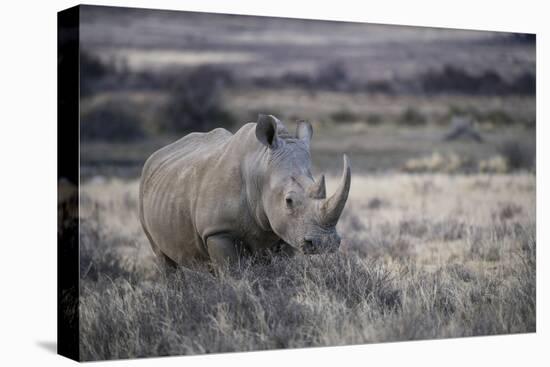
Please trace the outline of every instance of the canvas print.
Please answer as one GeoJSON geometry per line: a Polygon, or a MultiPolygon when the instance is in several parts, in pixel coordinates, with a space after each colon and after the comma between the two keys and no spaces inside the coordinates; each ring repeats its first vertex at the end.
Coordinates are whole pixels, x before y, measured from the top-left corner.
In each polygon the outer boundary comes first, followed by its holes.
{"type": "Polygon", "coordinates": [[[536,164],[536,35],[529,34],[112,7],[79,6],[59,13],[58,85],[59,137],[58,252],[59,354],[84,361],[343,345],[536,332],[536,164]]]}

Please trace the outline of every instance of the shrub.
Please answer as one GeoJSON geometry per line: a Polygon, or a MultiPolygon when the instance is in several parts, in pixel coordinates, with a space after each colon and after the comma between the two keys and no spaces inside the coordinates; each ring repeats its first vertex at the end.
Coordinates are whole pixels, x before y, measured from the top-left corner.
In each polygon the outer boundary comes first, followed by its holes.
{"type": "Polygon", "coordinates": [[[487,159],[481,160],[478,165],[479,172],[494,173],[506,173],[508,170],[508,164],[506,159],[500,155],[496,155],[487,159]]]}
{"type": "Polygon", "coordinates": [[[514,81],[508,82],[493,70],[487,70],[481,74],[475,75],[469,73],[461,68],[450,65],[445,65],[442,70],[432,70],[425,73],[420,77],[420,83],[424,92],[429,93],[438,93],[445,92],[471,94],[494,95],[507,95],[511,94],[530,95],[535,95],[536,79],[534,74],[530,72],[525,72],[517,77],[514,81]]]}
{"type": "Polygon", "coordinates": [[[488,121],[496,125],[508,125],[513,124],[514,120],[506,111],[500,110],[491,110],[481,116],[482,120],[488,121]]]}
{"type": "Polygon", "coordinates": [[[292,72],[289,72],[282,75],[280,79],[282,83],[306,89],[309,89],[315,87],[315,80],[308,74],[292,72]]]}
{"type": "Polygon", "coordinates": [[[510,40],[514,42],[531,44],[535,44],[536,42],[536,34],[524,33],[513,33],[507,38],[510,40]]]}
{"type": "Polygon", "coordinates": [[[472,93],[478,89],[478,82],[463,70],[450,65],[445,65],[441,71],[431,71],[423,75],[421,83],[424,90],[430,93],[437,93],[443,91],[463,92],[472,93]]]}
{"type": "Polygon", "coordinates": [[[87,96],[93,93],[94,87],[97,83],[97,82],[103,78],[112,71],[110,68],[93,55],[85,51],[80,51],[80,63],[79,61],[80,68],[80,92],[81,96],[87,96]]]}
{"type": "Polygon", "coordinates": [[[164,131],[175,133],[183,133],[191,131],[207,131],[217,127],[231,128],[234,123],[234,116],[224,108],[222,94],[224,86],[232,81],[231,75],[225,70],[208,66],[198,68],[175,80],[171,88],[171,98],[165,107],[165,119],[160,126],[164,131]]]}
{"type": "Polygon", "coordinates": [[[500,146],[499,151],[502,156],[506,159],[507,165],[510,169],[514,170],[525,169],[529,170],[533,168],[535,163],[535,151],[533,146],[515,141],[508,141],[500,146]]]}
{"type": "Polygon", "coordinates": [[[367,122],[372,125],[379,125],[382,121],[382,117],[380,114],[374,113],[370,113],[372,114],[368,114],[366,118],[367,122]]]}
{"type": "Polygon", "coordinates": [[[336,122],[353,122],[358,120],[358,116],[354,113],[352,111],[345,109],[341,109],[331,114],[331,119],[336,122]]]}
{"type": "Polygon", "coordinates": [[[109,72],[107,66],[102,63],[98,58],[91,54],[83,50],[80,54],[80,73],[81,77],[90,78],[100,78],[104,76],[109,72]]]}
{"type": "Polygon", "coordinates": [[[528,95],[535,95],[536,91],[536,77],[533,73],[525,72],[516,78],[512,84],[514,88],[515,93],[519,94],[528,95]]]}
{"type": "Polygon", "coordinates": [[[473,120],[481,123],[488,122],[496,126],[508,126],[520,121],[521,119],[512,114],[508,111],[501,109],[494,109],[483,111],[471,106],[463,107],[451,105],[448,110],[446,117],[447,120],[451,120],[456,117],[467,117],[473,120]]]}
{"type": "Polygon", "coordinates": [[[386,80],[374,80],[367,82],[365,88],[367,92],[373,93],[388,94],[392,94],[395,92],[394,87],[393,87],[391,82],[386,80]]]}
{"type": "Polygon", "coordinates": [[[113,101],[111,101],[92,109],[88,112],[82,114],[81,118],[80,135],[83,140],[96,141],[133,141],[144,137],[145,135],[140,119],[133,113],[132,113],[128,107],[122,106],[113,101]]]}
{"type": "Polygon", "coordinates": [[[348,75],[345,67],[343,63],[339,62],[332,62],[320,68],[317,73],[317,86],[321,88],[332,90],[346,90],[348,86],[348,75]]]}
{"type": "Polygon", "coordinates": [[[438,152],[433,152],[431,155],[415,158],[408,159],[402,167],[403,172],[415,173],[436,172],[455,173],[465,171],[470,163],[466,158],[463,158],[454,153],[443,155],[438,152]]]}
{"type": "Polygon", "coordinates": [[[404,125],[415,126],[421,125],[425,124],[427,120],[424,114],[412,107],[408,107],[407,109],[403,111],[398,120],[399,123],[404,125]]]}

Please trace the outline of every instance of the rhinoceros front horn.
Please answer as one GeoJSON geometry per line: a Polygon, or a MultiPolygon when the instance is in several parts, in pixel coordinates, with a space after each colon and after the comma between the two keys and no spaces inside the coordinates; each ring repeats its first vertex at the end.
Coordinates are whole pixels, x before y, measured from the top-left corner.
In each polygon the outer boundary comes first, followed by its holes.
{"type": "Polygon", "coordinates": [[[324,224],[329,225],[335,225],[337,222],[344,208],[349,193],[351,182],[351,170],[347,156],[344,154],[343,158],[344,162],[344,170],[338,187],[335,193],[323,202],[321,206],[321,219],[324,224]]]}

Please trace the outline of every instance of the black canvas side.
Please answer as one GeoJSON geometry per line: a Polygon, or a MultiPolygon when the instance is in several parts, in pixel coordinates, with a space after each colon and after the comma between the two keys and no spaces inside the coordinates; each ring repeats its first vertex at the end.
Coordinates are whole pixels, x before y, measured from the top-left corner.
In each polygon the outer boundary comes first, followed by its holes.
{"type": "Polygon", "coordinates": [[[79,43],[79,6],[58,12],[58,73],[57,77],[58,89],[58,131],[58,249],[57,253],[58,269],[57,276],[58,282],[57,341],[57,348],[58,354],[76,360],[80,360],[79,345],[79,317],[78,310],[79,288],[79,194],[79,43]]]}

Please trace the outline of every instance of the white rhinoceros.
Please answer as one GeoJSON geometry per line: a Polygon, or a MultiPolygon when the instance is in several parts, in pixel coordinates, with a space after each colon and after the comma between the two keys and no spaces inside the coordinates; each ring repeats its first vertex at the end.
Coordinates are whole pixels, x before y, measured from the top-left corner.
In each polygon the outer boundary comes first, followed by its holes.
{"type": "Polygon", "coordinates": [[[331,197],[326,198],[324,175],[315,183],[310,170],[311,162],[309,150],[312,128],[308,122],[299,122],[294,137],[278,119],[270,115],[260,115],[257,123],[247,123],[233,135],[221,127],[206,133],[192,133],[154,153],[145,163],[141,177],[139,203],[141,223],[155,253],[171,264],[189,265],[194,262],[211,261],[218,263],[235,261],[240,255],[275,246],[283,242],[293,249],[308,254],[336,251],[341,243],[335,227],[347,199],[351,182],[351,172],[348,160],[344,154],[344,169],[339,187],[331,197]]]}

